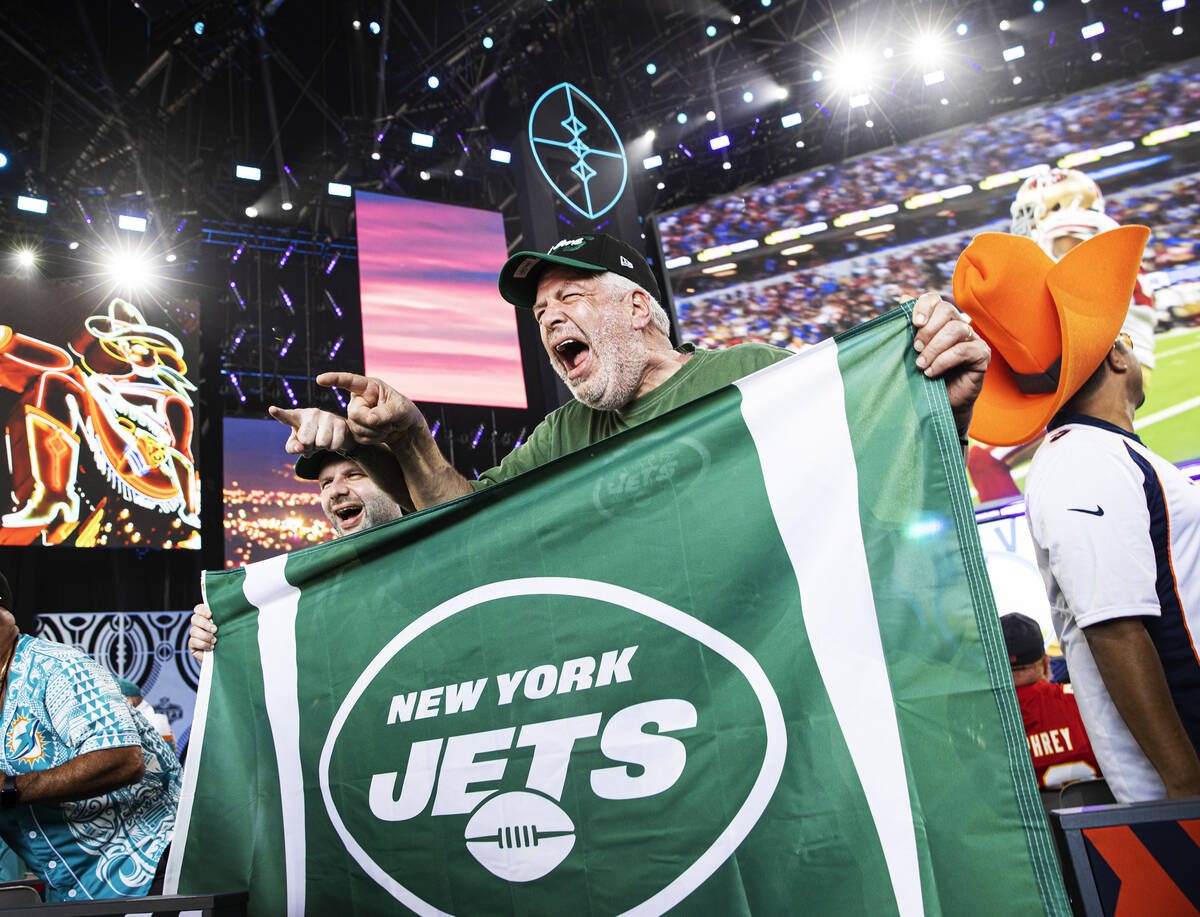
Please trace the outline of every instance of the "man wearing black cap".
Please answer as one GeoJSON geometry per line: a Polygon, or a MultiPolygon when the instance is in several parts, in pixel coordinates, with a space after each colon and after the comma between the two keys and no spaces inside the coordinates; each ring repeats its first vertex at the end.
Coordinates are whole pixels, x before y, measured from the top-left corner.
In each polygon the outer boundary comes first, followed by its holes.
{"type": "MultiPolygon", "coordinates": [[[[348,432],[345,419],[316,408],[286,409],[273,406],[269,408],[272,417],[292,428],[285,449],[296,456],[295,473],[298,478],[318,482],[321,508],[337,538],[399,518],[412,507],[398,464],[384,446],[358,444],[348,432]]],[[[194,607],[187,648],[198,660],[215,646],[217,626],[212,622],[211,611],[204,602],[194,607]]]]}
{"type": "Polygon", "coordinates": [[[1040,789],[1056,789],[1068,783],[1100,777],[1100,769],[1083,725],[1071,686],[1050,683],[1050,662],[1045,650],[1042,629],[1034,619],[1022,614],[1014,613],[1001,616],[1001,623],[1023,721],[1038,783],[1040,789]]]}
{"type": "Polygon", "coordinates": [[[0,575],[0,800],[0,836],[46,884],[48,901],[69,901],[145,895],[159,879],[173,831],[180,790],[180,766],[174,752],[142,717],[134,715],[110,673],[78,649],[19,633],[10,609],[14,602],[7,581],[0,575]]]}
{"type": "MultiPolygon", "coordinates": [[[[698,351],[689,345],[676,349],[670,344],[668,319],[659,302],[659,288],[644,258],[635,249],[600,232],[562,240],[545,252],[521,252],[508,259],[499,278],[500,293],[512,304],[532,310],[551,364],[576,397],[540,423],[525,443],[473,483],[460,476],[438,451],[416,406],[381,380],[348,373],[323,373],[315,381],[352,392],[347,414],[349,430],[358,442],[386,443],[399,461],[416,508],[433,505],[511,477],[641,423],[720,388],[791,354],[787,351],[760,344],[742,344],[720,351],[698,351]]],[[[917,365],[928,377],[945,379],[960,434],[964,438],[990,353],[953,306],[927,293],[915,305],[917,365]]]]}

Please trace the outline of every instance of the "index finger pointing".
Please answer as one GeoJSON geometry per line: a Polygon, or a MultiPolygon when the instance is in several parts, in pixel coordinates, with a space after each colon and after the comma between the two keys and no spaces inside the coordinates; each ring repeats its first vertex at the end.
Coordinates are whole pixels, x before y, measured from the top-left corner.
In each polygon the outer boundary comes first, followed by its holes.
{"type": "Polygon", "coordinates": [[[294,429],[298,428],[302,419],[299,410],[287,409],[272,405],[268,407],[268,411],[273,418],[280,422],[290,426],[294,429]]]}
{"type": "Polygon", "coordinates": [[[319,386],[333,388],[339,388],[355,394],[365,394],[371,382],[367,377],[357,374],[345,372],[325,372],[318,375],[315,380],[319,386]]]}

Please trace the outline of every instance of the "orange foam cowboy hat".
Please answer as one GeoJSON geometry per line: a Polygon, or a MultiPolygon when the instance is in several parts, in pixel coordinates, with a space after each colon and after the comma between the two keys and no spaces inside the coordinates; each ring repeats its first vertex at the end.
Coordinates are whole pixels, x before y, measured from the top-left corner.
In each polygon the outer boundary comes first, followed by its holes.
{"type": "Polygon", "coordinates": [[[1030,239],[1006,233],[984,233],[975,238],[959,258],[952,278],[956,305],[971,317],[974,328],[992,349],[992,357],[973,415],[970,436],[990,445],[1018,445],[1036,436],[1100,365],[1116,339],[1127,314],[1149,230],[1141,226],[1124,226],[1101,233],[1075,247],[1056,264],[1030,239]]]}

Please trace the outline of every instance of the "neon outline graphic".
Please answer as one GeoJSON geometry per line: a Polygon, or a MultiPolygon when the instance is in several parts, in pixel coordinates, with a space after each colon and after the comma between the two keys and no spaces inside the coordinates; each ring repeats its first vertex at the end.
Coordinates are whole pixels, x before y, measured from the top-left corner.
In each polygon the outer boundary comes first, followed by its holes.
{"type": "Polygon", "coordinates": [[[628,180],[628,165],[623,144],[611,121],[598,105],[577,87],[567,82],[562,82],[545,91],[534,104],[531,110],[528,125],[529,142],[535,161],[549,185],[562,200],[586,218],[597,219],[613,207],[623,195],[628,180]],[[586,205],[586,210],[569,197],[558,185],[548,172],[540,157],[537,144],[567,149],[578,158],[570,170],[582,183],[586,205]],[[612,200],[597,211],[591,197],[590,181],[599,173],[585,160],[590,155],[619,159],[622,167],[620,186],[612,200]],[[561,89],[566,97],[568,117],[559,122],[571,139],[561,140],[534,136],[534,123],[539,109],[544,101],[561,89]],[[577,96],[597,113],[607,127],[616,146],[616,151],[593,148],[581,137],[590,128],[576,116],[574,96],[577,96]]]}

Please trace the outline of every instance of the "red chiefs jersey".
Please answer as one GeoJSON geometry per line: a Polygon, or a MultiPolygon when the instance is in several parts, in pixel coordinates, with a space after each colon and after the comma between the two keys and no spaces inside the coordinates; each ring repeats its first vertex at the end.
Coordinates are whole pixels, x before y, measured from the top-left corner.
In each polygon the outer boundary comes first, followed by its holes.
{"type": "Polygon", "coordinates": [[[1040,789],[1055,789],[1074,781],[1100,777],[1101,773],[1079,713],[1071,687],[1040,680],[1016,689],[1035,772],[1040,789]]]}

